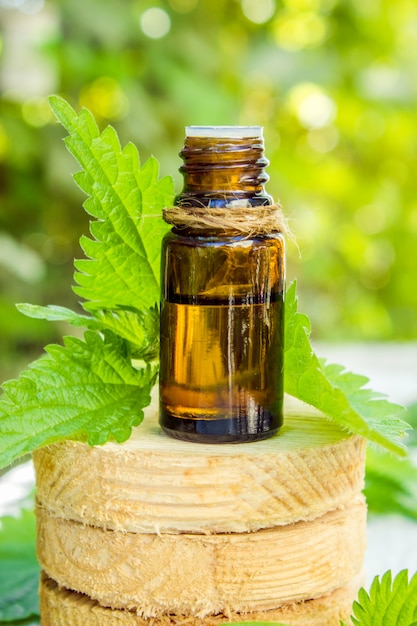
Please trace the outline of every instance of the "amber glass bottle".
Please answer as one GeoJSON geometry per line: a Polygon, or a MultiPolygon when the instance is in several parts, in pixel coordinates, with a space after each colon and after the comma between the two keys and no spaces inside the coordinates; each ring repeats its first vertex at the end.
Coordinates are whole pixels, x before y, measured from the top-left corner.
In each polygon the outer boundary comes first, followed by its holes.
{"type": "Polygon", "coordinates": [[[160,373],[160,425],[165,432],[176,438],[204,443],[247,442],[266,438],[276,433],[282,424],[283,378],[283,301],[285,272],[283,235],[279,232],[264,232],[262,225],[262,208],[273,204],[272,198],[265,192],[264,183],[268,180],[261,127],[187,127],[185,145],[180,154],[185,162],[180,169],[184,177],[184,189],[174,202],[179,211],[186,211],[187,219],[176,218],[173,229],[164,239],[162,247],[162,273],[160,373]],[[250,211],[257,225],[245,230],[245,211],[250,211]],[[194,220],[194,210],[199,217],[194,220]]]}

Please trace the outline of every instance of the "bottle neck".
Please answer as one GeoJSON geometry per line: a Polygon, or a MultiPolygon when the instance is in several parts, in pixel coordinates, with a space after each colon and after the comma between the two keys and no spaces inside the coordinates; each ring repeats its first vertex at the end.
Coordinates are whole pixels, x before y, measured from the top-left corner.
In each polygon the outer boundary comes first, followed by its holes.
{"type": "Polygon", "coordinates": [[[223,206],[233,201],[246,201],[252,205],[263,205],[272,203],[272,198],[266,194],[264,186],[269,179],[265,169],[269,163],[264,154],[263,136],[244,137],[186,136],[184,147],[180,154],[184,162],[180,169],[184,179],[184,189],[175,200],[177,205],[223,206]]]}

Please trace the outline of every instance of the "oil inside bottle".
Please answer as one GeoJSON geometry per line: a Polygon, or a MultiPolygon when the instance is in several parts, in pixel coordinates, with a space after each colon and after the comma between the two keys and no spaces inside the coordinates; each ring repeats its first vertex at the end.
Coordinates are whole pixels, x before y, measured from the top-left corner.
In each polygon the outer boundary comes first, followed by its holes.
{"type": "Polygon", "coordinates": [[[283,241],[280,235],[252,240],[245,238],[200,238],[197,243],[194,239],[176,235],[172,241],[167,240],[163,253],[171,281],[167,282],[161,309],[161,352],[160,421],[162,428],[172,436],[193,441],[218,442],[250,441],[272,436],[282,424],[283,312],[283,282],[282,263],[276,263],[282,252],[283,241]]]}

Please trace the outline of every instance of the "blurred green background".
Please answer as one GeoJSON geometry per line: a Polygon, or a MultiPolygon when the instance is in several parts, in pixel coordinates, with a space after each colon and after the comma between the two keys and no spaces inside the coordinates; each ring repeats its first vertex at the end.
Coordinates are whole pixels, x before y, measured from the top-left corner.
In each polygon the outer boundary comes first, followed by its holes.
{"type": "Polygon", "coordinates": [[[14,307],[15,302],[77,306],[77,298],[71,291],[73,258],[79,256],[78,238],[89,229],[82,206],[83,196],[69,175],[78,169],[62,143],[63,131],[52,119],[47,100],[48,95],[59,92],[77,108],[84,105],[91,109],[101,127],[111,122],[124,142],[136,142],[143,160],[153,153],[161,163],[161,175],[172,174],[180,190],[179,159],[186,124],[263,124],[267,155],[270,160],[268,191],[283,204],[299,245],[288,245],[288,279],[297,277],[301,309],[311,317],[315,340],[408,340],[417,337],[417,140],[417,3],[411,0],[129,0],[0,0],[0,379],[14,375],[49,342],[60,339],[61,328],[21,316],[14,307]]]}

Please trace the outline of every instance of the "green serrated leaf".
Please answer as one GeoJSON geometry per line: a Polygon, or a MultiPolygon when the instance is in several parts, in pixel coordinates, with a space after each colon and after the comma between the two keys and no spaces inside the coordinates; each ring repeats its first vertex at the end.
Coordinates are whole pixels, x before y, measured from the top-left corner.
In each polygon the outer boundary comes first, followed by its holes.
{"type": "Polygon", "coordinates": [[[0,621],[10,622],[27,618],[39,614],[39,607],[38,590],[40,569],[36,557],[35,541],[36,529],[35,514],[31,511],[22,511],[19,518],[5,517],[1,518],[0,535],[0,621]]]}
{"type": "Polygon", "coordinates": [[[85,341],[72,337],[65,337],[65,346],[51,345],[46,348],[47,354],[30,365],[17,380],[6,382],[3,386],[3,394],[0,399],[0,424],[2,435],[0,442],[0,466],[6,466],[21,455],[32,451],[51,442],[67,438],[73,438],[85,441],[92,445],[101,444],[112,438],[121,443],[130,436],[132,426],[136,426],[143,420],[143,410],[150,402],[150,392],[155,380],[156,370],[148,366],[139,370],[135,369],[126,355],[125,343],[110,332],[106,332],[104,338],[93,331],[86,331],[85,341]]]}
{"type": "Polygon", "coordinates": [[[407,408],[407,412],[406,419],[411,425],[413,429],[410,437],[408,441],[408,445],[413,447],[417,446],[417,403],[413,403],[407,408]]]}
{"type": "Polygon", "coordinates": [[[28,304],[17,304],[18,310],[29,317],[51,321],[64,321],[76,327],[83,327],[93,330],[103,331],[109,330],[128,343],[130,356],[134,359],[148,362],[157,359],[159,348],[159,312],[157,307],[140,311],[132,307],[119,307],[115,310],[98,310],[93,312],[91,317],[78,314],[65,307],[53,305],[43,306],[28,304]]]}
{"type": "Polygon", "coordinates": [[[368,446],[367,452],[365,494],[370,514],[389,514],[396,513],[410,518],[417,521],[417,468],[411,458],[400,458],[389,453],[368,446]]]}
{"type": "Polygon", "coordinates": [[[97,311],[93,313],[93,322],[100,330],[107,329],[111,331],[128,342],[130,350],[130,356],[134,359],[149,362],[157,359],[159,352],[159,311],[156,306],[148,310],[139,311],[133,308],[120,307],[112,311],[97,311]]]}
{"type": "Polygon", "coordinates": [[[172,203],[173,195],[173,183],[171,178],[158,179],[158,162],[152,157],[140,169],[138,152],[133,144],[128,144],[122,151],[115,130],[108,126],[101,134],[90,111],[83,109],[78,116],[65,100],[55,96],[50,99],[52,109],[69,134],[64,142],[84,170],[75,175],[75,180],[89,197],[84,205],[87,212],[101,222],[91,224],[91,231],[94,238],[82,237],[80,243],[88,259],[75,261],[75,279],[78,284],[73,290],[88,301],[83,304],[87,310],[112,309],[123,306],[139,309],[152,307],[159,299],[159,260],[161,239],[169,228],[161,218],[162,208],[172,203]]]}
{"type": "Polygon", "coordinates": [[[54,305],[43,306],[24,303],[20,303],[16,305],[18,311],[29,317],[51,321],[64,321],[72,325],[79,327],[92,327],[88,325],[94,320],[91,317],[78,314],[67,308],[62,306],[54,305]]]}
{"type": "Polygon", "coordinates": [[[387,571],[381,578],[375,576],[368,594],[363,588],[359,591],[358,599],[353,606],[352,622],[354,626],[412,626],[417,620],[417,572],[408,582],[408,572],[404,570],[399,572],[393,582],[391,571],[387,571]]]}
{"type": "Polygon", "coordinates": [[[394,453],[405,456],[406,448],[400,441],[410,427],[400,416],[404,414],[405,408],[387,401],[380,394],[362,387],[368,382],[367,378],[346,371],[342,366],[327,364],[316,357],[310,343],[310,323],[307,316],[297,311],[296,283],[294,281],[287,290],[286,303],[284,388],[287,393],[315,407],[326,416],[351,432],[362,436],[394,453]]]}

